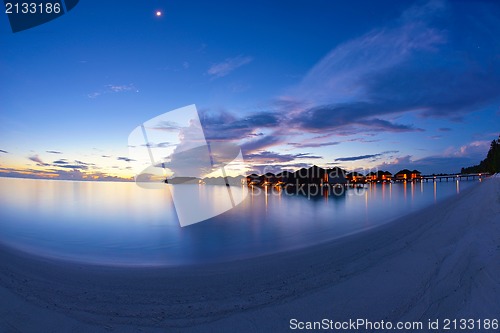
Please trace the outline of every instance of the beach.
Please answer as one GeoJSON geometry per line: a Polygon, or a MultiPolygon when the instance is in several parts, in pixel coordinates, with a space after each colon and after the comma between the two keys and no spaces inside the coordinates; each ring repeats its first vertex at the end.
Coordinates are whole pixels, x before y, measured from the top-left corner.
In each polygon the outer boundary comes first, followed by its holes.
{"type": "Polygon", "coordinates": [[[491,177],[451,198],[397,220],[364,232],[302,249],[255,258],[225,263],[169,268],[142,267],[136,268],[96,266],[54,260],[30,255],[0,245],[0,332],[285,332],[290,331],[290,319],[306,322],[326,320],[343,321],[363,319],[388,322],[417,321],[427,324],[429,320],[460,319],[500,319],[500,220],[500,178],[491,177]]]}

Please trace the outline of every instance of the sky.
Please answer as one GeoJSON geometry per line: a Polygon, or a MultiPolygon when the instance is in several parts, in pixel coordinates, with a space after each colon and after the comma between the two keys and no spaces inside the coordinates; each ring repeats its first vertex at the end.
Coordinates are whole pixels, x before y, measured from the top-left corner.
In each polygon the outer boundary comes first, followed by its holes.
{"type": "Polygon", "coordinates": [[[85,180],[129,180],[134,178],[127,137],[141,123],[172,110],[195,103],[207,141],[237,144],[250,170],[277,172],[311,166],[397,171],[406,168],[419,170],[425,174],[459,172],[460,168],[477,164],[486,156],[490,143],[500,132],[500,3],[493,1],[241,1],[158,1],[84,0],[63,16],[29,30],[12,33],[6,13],[0,16],[0,176],[85,180]]]}

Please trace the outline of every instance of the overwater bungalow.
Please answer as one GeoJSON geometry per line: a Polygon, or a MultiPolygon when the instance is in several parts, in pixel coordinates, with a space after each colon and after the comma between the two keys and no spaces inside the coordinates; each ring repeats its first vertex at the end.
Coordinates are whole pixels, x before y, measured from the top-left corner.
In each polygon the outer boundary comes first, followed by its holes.
{"type": "Polygon", "coordinates": [[[326,170],[322,168],[315,165],[314,165],[308,169],[308,175],[307,180],[308,178],[308,184],[311,184],[319,186],[323,185],[324,183],[328,183],[328,178],[326,170]]]}
{"type": "Polygon", "coordinates": [[[395,180],[398,181],[415,181],[420,180],[422,179],[421,172],[417,170],[415,170],[411,171],[407,169],[404,169],[395,174],[395,180]]]}
{"type": "Polygon", "coordinates": [[[421,180],[422,178],[421,172],[417,170],[413,170],[411,174],[411,178],[413,181],[413,179],[417,180],[421,180]]]}
{"type": "Polygon", "coordinates": [[[267,186],[276,184],[278,180],[277,179],[276,175],[272,173],[268,172],[263,177],[263,185],[267,186]]]}
{"type": "Polygon", "coordinates": [[[388,171],[381,171],[379,178],[380,180],[384,182],[388,182],[392,181],[393,176],[391,175],[393,174],[388,171]]]}
{"type": "Polygon", "coordinates": [[[376,182],[377,180],[377,173],[375,172],[371,172],[366,175],[366,181],[369,182],[376,182]]]}
{"type": "Polygon", "coordinates": [[[312,167],[308,169],[306,168],[302,168],[298,170],[293,173],[292,174],[289,180],[290,183],[302,185],[307,184],[311,184],[315,182],[317,180],[313,176],[315,169],[312,167]]]}
{"type": "Polygon", "coordinates": [[[290,176],[291,173],[288,171],[283,171],[275,175],[277,180],[276,185],[280,186],[281,185],[285,184],[289,182],[290,176]]]}
{"type": "Polygon", "coordinates": [[[291,184],[308,185],[320,186],[328,182],[328,178],[326,170],[315,165],[307,169],[305,168],[300,169],[293,173],[293,174],[289,179],[289,184],[291,179],[291,184]]]}
{"type": "Polygon", "coordinates": [[[391,173],[387,171],[379,171],[375,172],[371,172],[367,175],[366,180],[372,182],[388,182],[392,181],[392,173],[391,173]]]}
{"type": "Polygon", "coordinates": [[[346,176],[347,180],[352,184],[359,184],[366,183],[366,178],[363,174],[353,171],[355,172],[348,173],[346,176]]]}
{"type": "Polygon", "coordinates": [[[260,185],[262,182],[262,177],[254,173],[246,177],[247,183],[249,185],[260,185]]]}
{"type": "Polygon", "coordinates": [[[342,169],[338,167],[334,167],[336,168],[328,169],[326,171],[326,183],[329,185],[346,185],[348,181],[347,179],[345,170],[342,169]]]}
{"type": "Polygon", "coordinates": [[[254,174],[247,176],[247,183],[250,185],[261,185],[265,186],[276,185],[282,185],[289,184],[297,186],[305,185],[310,186],[345,185],[347,184],[347,180],[345,171],[337,167],[330,169],[324,169],[315,165],[309,168],[303,168],[293,172],[284,171],[276,175],[269,173],[261,176],[254,174]]]}

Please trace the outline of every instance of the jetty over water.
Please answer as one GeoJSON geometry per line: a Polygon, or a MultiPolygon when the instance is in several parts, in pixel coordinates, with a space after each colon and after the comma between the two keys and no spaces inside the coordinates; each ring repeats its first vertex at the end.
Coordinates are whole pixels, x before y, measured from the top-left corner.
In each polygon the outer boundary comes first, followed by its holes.
{"type": "Polygon", "coordinates": [[[481,179],[492,175],[489,173],[471,173],[469,174],[458,174],[436,175],[427,175],[421,176],[420,180],[428,182],[429,181],[444,181],[465,180],[474,180],[481,179]]]}

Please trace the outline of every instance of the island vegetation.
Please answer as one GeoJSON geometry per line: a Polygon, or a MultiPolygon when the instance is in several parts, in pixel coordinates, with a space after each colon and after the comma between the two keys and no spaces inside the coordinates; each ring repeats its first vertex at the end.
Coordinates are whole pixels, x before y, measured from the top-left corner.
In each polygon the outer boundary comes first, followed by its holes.
{"type": "Polygon", "coordinates": [[[490,148],[485,159],[481,161],[478,165],[462,168],[461,171],[462,174],[479,173],[488,173],[492,174],[500,172],[500,134],[499,138],[491,142],[490,148]]]}

